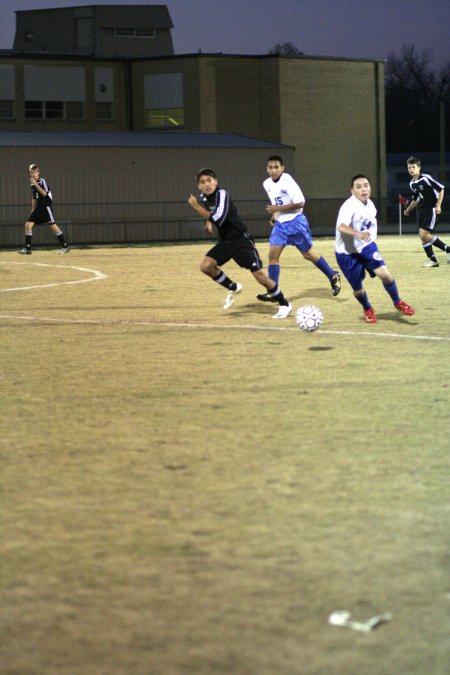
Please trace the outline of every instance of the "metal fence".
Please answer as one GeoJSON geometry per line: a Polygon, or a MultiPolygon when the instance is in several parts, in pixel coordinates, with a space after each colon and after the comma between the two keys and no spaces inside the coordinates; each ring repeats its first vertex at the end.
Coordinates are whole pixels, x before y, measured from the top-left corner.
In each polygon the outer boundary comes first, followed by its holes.
{"type": "MultiPolygon", "coordinates": [[[[69,203],[54,206],[56,221],[64,230],[67,238],[73,245],[116,244],[125,244],[192,241],[205,239],[203,221],[197,217],[185,201],[171,202],[150,202],[119,202],[85,203],[81,204],[69,203]]],[[[29,213],[29,203],[17,205],[5,204],[0,205],[0,247],[16,247],[23,242],[23,225],[29,213]]],[[[342,199],[308,200],[305,212],[309,220],[313,236],[334,236],[336,218],[342,199]]],[[[262,200],[236,200],[241,216],[255,239],[268,239],[270,227],[265,210],[266,201],[262,200]]],[[[393,234],[399,231],[400,212],[391,197],[379,204],[379,233],[393,234]]],[[[54,244],[54,236],[47,227],[36,226],[33,231],[33,244],[38,245],[54,244]]],[[[403,233],[417,232],[416,216],[412,215],[408,218],[402,217],[401,228],[403,233]]],[[[440,231],[449,231],[450,211],[445,209],[441,217],[440,231]]]]}

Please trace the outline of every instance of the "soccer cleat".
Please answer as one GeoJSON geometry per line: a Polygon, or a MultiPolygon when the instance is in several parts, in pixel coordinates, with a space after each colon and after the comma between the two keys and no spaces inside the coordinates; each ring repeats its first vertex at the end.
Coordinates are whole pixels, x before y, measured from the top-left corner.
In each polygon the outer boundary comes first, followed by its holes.
{"type": "Polygon", "coordinates": [[[339,272],[336,272],[330,280],[332,291],[333,296],[337,296],[339,293],[341,289],[341,278],[339,272]]]}
{"type": "Polygon", "coordinates": [[[66,254],[70,252],[70,249],[67,247],[62,247],[58,252],[58,254],[66,254]]]}
{"type": "Polygon", "coordinates": [[[24,248],[17,252],[20,254],[23,255],[31,255],[32,253],[31,249],[24,248]]]}
{"type": "Polygon", "coordinates": [[[277,302],[268,292],[266,293],[257,295],[257,299],[262,302],[270,302],[275,303],[277,302]]]}
{"type": "Polygon", "coordinates": [[[421,265],[423,267],[437,267],[439,266],[439,262],[438,261],[434,261],[430,259],[421,265]]]}
{"type": "Polygon", "coordinates": [[[274,319],[284,319],[288,317],[292,310],[292,304],[289,303],[288,305],[280,305],[278,310],[276,314],[271,317],[274,319]]]}
{"type": "Polygon", "coordinates": [[[364,310],[364,313],[365,321],[369,323],[375,323],[379,322],[375,314],[373,307],[369,307],[371,308],[364,310]]]}
{"type": "Polygon", "coordinates": [[[243,289],[243,287],[240,283],[236,283],[236,290],[229,290],[227,294],[224,302],[223,309],[226,310],[228,309],[234,304],[236,295],[240,293],[243,289]]]}
{"type": "Polygon", "coordinates": [[[397,309],[402,312],[407,316],[411,316],[415,314],[415,309],[408,305],[405,301],[401,300],[399,300],[395,305],[396,309],[397,309]]]}

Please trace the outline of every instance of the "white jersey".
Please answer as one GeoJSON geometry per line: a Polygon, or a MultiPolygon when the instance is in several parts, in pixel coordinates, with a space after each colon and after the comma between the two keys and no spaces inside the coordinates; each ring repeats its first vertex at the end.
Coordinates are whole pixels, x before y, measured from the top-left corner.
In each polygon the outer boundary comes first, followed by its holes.
{"type": "Polygon", "coordinates": [[[345,201],[340,208],[336,223],[336,243],[335,247],[337,253],[349,254],[359,252],[366,246],[376,240],[377,234],[377,210],[374,204],[369,198],[366,204],[361,201],[353,195],[345,201]],[[366,230],[370,230],[371,237],[370,241],[364,241],[351,235],[342,233],[337,229],[340,224],[344,224],[360,232],[366,230]]]}
{"type": "MultiPolygon", "coordinates": [[[[266,191],[272,205],[282,205],[305,202],[305,198],[299,186],[290,174],[283,172],[276,182],[269,177],[264,181],[263,186],[266,191]]],[[[298,215],[303,213],[303,207],[287,213],[276,212],[275,217],[278,222],[287,222],[293,219],[298,215]]]]}

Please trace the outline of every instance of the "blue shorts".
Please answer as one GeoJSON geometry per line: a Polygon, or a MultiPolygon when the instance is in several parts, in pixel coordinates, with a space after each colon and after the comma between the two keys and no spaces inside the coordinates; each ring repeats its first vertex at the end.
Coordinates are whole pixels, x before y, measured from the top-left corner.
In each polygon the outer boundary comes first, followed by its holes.
{"type": "Polygon", "coordinates": [[[295,246],[302,252],[307,252],[312,246],[312,237],[307,219],[304,214],[299,214],[292,220],[285,222],[276,221],[273,227],[269,241],[271,245],[282,246],[291,245],[295,246]]]}
{"type": "Polygon", "coordinates": [[[373,242],[368,245],[359,253],[346,254],[342,253],[336,253],[336,259],[345,277],[354,291],[359,291],[362,287],[362,283],[365,277],[366,269],[371,277],[375,276],[374,270],[379,267],[385,265],[385,263],[378,249],[376,244],[373,242]]]}

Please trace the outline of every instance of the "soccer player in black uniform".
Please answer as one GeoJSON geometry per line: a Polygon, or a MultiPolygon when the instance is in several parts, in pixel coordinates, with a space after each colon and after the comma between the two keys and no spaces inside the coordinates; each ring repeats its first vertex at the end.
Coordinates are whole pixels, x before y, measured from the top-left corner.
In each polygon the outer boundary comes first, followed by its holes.
{"type": "Polygon", "coordinates": [[[34,163],[29,166],[30,181],[30,185],[32,193],[32,211],[25,225],[25,248],[17,252],[23,255],[31,255],[32,251],[32,229],[35,224],[49,224],[51,229],[55,234],[61,246],[59,253],[64,254],[70,252],[63,233],[59,227],[55,222],[52,209],[52,194],[48,185],[44,178],[40,177],[40,167],[34,163]]]}
{"type": "Polygon", "coordinates": [[[408,172],[412,178],[410,182],[410,187],[413,194],[412,200],[405,210],[403,215],[407,216],[414,208],[418,207],[419,223],[419,235],[422,241],[422,245],[428,258],[426,262],[421,265],[424,267],[438,267],[439,263],[436,258],[433,248],[434,245],[447,253],[447,262],[450,263],[450,247],[440,240],[437,236],[432,234],[437,222],[437,217],[441,212],[441,206],[443,199],[445,186],[435,180],[432,176],[421,171],[421,161],[413,156],[408,158],[407,163],[408,172]]]}
{"type": "Polygon", "coordinates": [[[196,175],[198,187],[201,194],[198,199],[192,193],[188,199],[188,203],[205,221],[205,231],[213,233],[213,223],[217,229],[219,239],[215,246],[208,251],[201,262],[200,268],[203,273],[228,290],[223,307],[226,311],[234,304],[235,298],[243,289],[240,283],[232,281],[219,267],[232,259],[241,267],[249,270],[260,284],[265,287],[270,296],[280,305],[278,311],[272,318],[277,319],[286,319],[292,310],[292,305],[286,300],[277,283],[269,278],[262,268],[263,264],[253,241],[249,233],[227,191],[219,187],[215,172],[209,168],[202,168],[196,175]]]}

